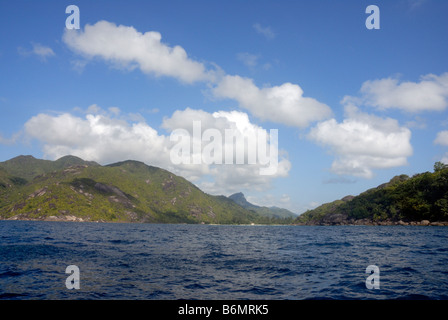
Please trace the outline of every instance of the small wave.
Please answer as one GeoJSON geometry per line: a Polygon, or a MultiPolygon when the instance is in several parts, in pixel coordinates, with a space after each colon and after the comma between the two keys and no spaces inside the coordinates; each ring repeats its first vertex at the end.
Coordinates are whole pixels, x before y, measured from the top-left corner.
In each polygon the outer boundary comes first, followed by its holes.
{"type": "Polygon", "coordinates": [[[209,285],[205,286],[201,284],[197,283],[191,283],[193,284],[185,285],[184,288],[192,290],[203,289],[209,288],[210,287],[209,285]]]}
{"type": "Polygon", "coordinates": [[[8,271],[1,273],[0,274],[0,278],[13,277],[20,276],[23,274],[18,272],[8,270],[8,271]]]}
{"type": "Polygon", "coordinates": [[[242,289],[232,290],[230,291],[237,293],[242,293],[250,295],[251,294],[259,296],[273,295],[277,295],[281,293],[278,289],[269,287],[254,286],[246,289],[242,289]]]}
{"type": "Polygon", "coordinates": [[[268,271],[268,274],[271,274],[270,279],[276,279],[280,278],[296,276],[300,275],[299,272],[298,272],[287,267],[279,267],[275,268],[269,268],[272,269],[268,271]]]}
{"type": "Polygon", "coordinates": [[[27,294],[11,293],[0,293],[0,300],[3,299],[20,299],[28,296],[27,294]]]}
{"type": "Polygon", "coordinates": [[[114,240],[109,240],[110,243],[115,244],[124,244],[129,243],[129,241],[120,239],[112,239],[114,240]]]}

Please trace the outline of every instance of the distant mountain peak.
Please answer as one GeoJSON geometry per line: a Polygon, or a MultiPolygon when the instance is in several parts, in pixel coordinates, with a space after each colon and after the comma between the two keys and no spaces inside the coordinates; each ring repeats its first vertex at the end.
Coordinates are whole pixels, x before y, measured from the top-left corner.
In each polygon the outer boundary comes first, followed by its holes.
{"type": "Polygon", "coordinates": [[[252,208],[259,207],[247,201],[246,197],[245,196],[242,192],[237,192],[239,193],[232,194],[229,198],[238,204],[246,208],[252,208]]]}
{"type": "Polygon", "coordinates": [[[269,207],[261,206],[256,205],[248,202],[245,196],[242,192],[239,192],[227,197],[239,205],[247,209],[256,211],[256,212],[265,216],[272,217],[278,217],[282,218],[289,217],[295,217],[296,215],[290,211],[286,209],[281,208],[274,206],[269,207]]]}
{"type": "Polygon", "coordinates": [[[231,199],[234,200],[242,200],[247,201],[247,199],[246,199],[244,194],[241,192],[237,192],[239,193],[235,193],[228,197],[231,199]]]}

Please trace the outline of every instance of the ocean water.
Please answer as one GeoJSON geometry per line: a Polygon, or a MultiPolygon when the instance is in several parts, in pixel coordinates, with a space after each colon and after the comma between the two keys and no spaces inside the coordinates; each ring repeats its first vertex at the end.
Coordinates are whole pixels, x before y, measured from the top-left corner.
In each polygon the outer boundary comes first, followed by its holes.
{"type": "Polygon", "coordinates": [[[64,222],[0,221],[0,299],[125,299],[148,300],[198,299],[202,300],[241,299],[297,300],[312,299],[448,299],[448,227],[374,226],[240,226],[89,223],[64,222]],[[66,280],[71,274],[65,272],[68,265],[76,265],[79,269],[80,289],[67,289],[66,280]],[[368,289],[366,267],[373,264],[379,268],[378,289],[368,289]]]}

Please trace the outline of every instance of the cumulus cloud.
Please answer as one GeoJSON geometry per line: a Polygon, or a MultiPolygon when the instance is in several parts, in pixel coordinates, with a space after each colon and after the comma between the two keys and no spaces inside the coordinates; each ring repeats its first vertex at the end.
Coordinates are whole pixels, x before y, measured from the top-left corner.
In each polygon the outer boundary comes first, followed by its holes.
{"type": "Polygon", "coordinates": [[[129,159],[141,160],[152,164],[161,166],[170,159],[165,156],[167,152],[166,137],[158,134],[156,130],[144,123],[133,123],[100,114],[88,114],[83,118],[67,113],[58,115],[38,114],[26,122],[25,131],[29,137],[37,139],[44,144],[43,149],[45,157],[55,159],[68,154],[75,155],[88,160],[92,160],[104,164],[129,159]]]}
{"type": "Polygon", "coordinates": [[[302,127],[306,127],[312,122],[322,120],[329,117],[332,113],[330,108],[326,105],[312,98],[303,96],[303,91],[300,86],[290,83],[285,83],[279,86],[268,87],[259,89],[254,83],[252,79],[235,76],[226,75],[213,89],[213,93],[216,97],[233,99],[239,102],[240,106],[248,110],[255,116],[263,120],[267,120],[292,126],[302,127]]]}
{"type": "Polygon", "coordinates": [[[367,105],[383,110],[387,109],[394,108],[409,112],[434,111],[442,111],[446,109],[448,105],[448,72],[439,76],[432,74],[422,76],[419,82],[405,81],[401,82],[396,78],[388,78],[376,80],[371,80],[364,82],[361,88],[361,97],[355,98],[348,96],[344,98],[344,101],[350,101],[367,105]]]}
{"type": "Polygon", "coordinates": [[[395,119],[387,118],[382,118],[361,112],[355,107],[349,105],[346,109],[347,117],[343,122],[339,123],[334,119],[318,123],[315,127],[311,129],[308,137],[312,140],[329,148],[336,157],[332,164],[331,171],[337,174],[344,175],[349,175],[367,178],[372,178],[374,169],[388,168],[406,165],[407,159],[412,153],[412,147],[410,143],[411,131],[404,127],[400,127],[398,123],[395,119]]]}
{"type": "MultiPolygon", "coordinates": [[[[170,139],[170,135],[160,133],[141,119],[132,121],[128,115],[122,115],[118,108],[110,108],[106,111],[95,105],[91,105],[87,110],[92,112],[86,114],[82,117],[67,113],[52,115],[41,113],[28,120],[23,128],[27,137],[40,141],[43,145],[43,151],[46,158],[55,159],[70,154],[89,160],[104,164],[130,159],[142,161],[148,164],[164,168],[195,182],[207,192],[218,194],[227,194],[249,188],[263,190],[269,187],[272,179],[287,176],[290,168],[290,163],[284,155],[280,158],[275,175],[260,175],[260,168],[266,166],[261,163],[250,165],[246,163],[240,164],[220,164],[201,162],[197,164],[176,164],[172,162],[171,151],[177,142],[170,139]]],[[[170,133],[177,129],[194,130],[190,121],[201,121],[202,128],[200,134],[204,133],[206,129],[216,129],[225,137],[225,130],[229,129],[242,135],[247,135],[250,130],[266,130],[251,123],[247,114],[236,112],[216,112],[212,114],[201,110],[187,109],[183,111],[177,111],[169,118],[164,119],[162,127],[170,133]]],[[[202,148],[209,144],[207,140],[196,141],[191,130],[192,144],[199,142],[202,148]]],[[[223,151],[232,144],[224,141],[223,151]]],[[[192,157],[195,152],[193,148],[192,157]]]]}
{"type": "MultiPolygon", "coordinates": [[[[255,189],[262,190],[269,186],[272,179],[278,177],[286,177],[291,167],[290,163],[285,152],[281,150],[277,155],[276,170],[271,174],[266,175],[260,174],[260,170],[271,165],[271,145],[276,142],[270,140],[272,134],[261,127],[251,123],[249,117],[246,113],[235,111],[221,111],[210,113],[203,111],[188,108],[174,112],[171,118],[164,119],[162,127],[172,132],[176,130],[185,130],[192,139],[191,144],[199,145],[198,152],[203,152],[202,155],[195,153],[192,148],[191,159],[198,157],[204,159],[207,154],[208,147],[218,139],[221,148],[217,155],[213,154],[213,159],[225,165],[209,164],[201,170],[214,176],[214,182],[201,182],[203,187],[216,193],[220,190],[229,193],[239,191],[243,189],[255,189]],[[200,127],[194,127],[193,121],[200,122],[200,127]],[[257,155],[252,158],[256,161],[251,162],[251,152],[257,155]],[[266,147],[260,151],[258,143],[266,147]],[[198,131],[202,135],[197,135],[198,131]],[[231,157],[227,158],[230,153],[231,157]]],[[[180,164],[177,170],[194,170],[194,164],[180,164]]]]}
{"type": "MultiPolygon", "coordinates": [[[[160,32],[151,31],[142,33],[132,27],[120,25],[105,21],[100,21],[93,25],[87,24],[83,30],[65,30],[63,40],[69,48],[88,59],[98,57],[110,63],[115,67],[131,69],[139,68],[142,72],[159,76],[173,77],[187,83],[203,81],[210,87],[215,98],[222,98],[235,99],[242,107],[250,111],[252,115],[264,120],[268,120],[293,126],[304,127],[315,121],[323,120],[331,115],[331,111],[328,106],[312,98],[303,96],[303,91],[300,86],[288,82],[278,86],[263,88],[259,88],[254,84],[252,79],[228,75],[215,64],[213,70],[207,70],[204,64],[189,58],[185,50],[179,46],[171,47],[163,42],[160,32]]],[[[257,65],[258,56],[248,53],[241,53],[236,56],[247,65],[252,66],[257,65]]],[[[269,28],[264,28],[257,24],[253,27],[264,35],[273,35],[269,28]]],[[[78,61],[79,71],[86,65],[78,61]]],[[[269,68],[270,64],[265,64],[263,68],[269,68]]]]}
{"type": "Polygon", "coordinates": [[[162,42],[162,38],[160,32],[150,31],[142,34],[132,27],[120,25],[118,26],[113,23],[105,21],[100,21],[93,25],[87,24],[83,30],[65,30],[63,40],[69,48],[89,59],[99,57],[111,63],[115,66],[132,69],[139,68],[142,72],[159,76],[168,76],[176,78],[183,82],[190,83],[197,81],[203,81],[211,78],[211,73],[206,71],[205,66],[201,63],[193,60],[189,58],[185,50],[179,46],[172,47],[162,42]]]}

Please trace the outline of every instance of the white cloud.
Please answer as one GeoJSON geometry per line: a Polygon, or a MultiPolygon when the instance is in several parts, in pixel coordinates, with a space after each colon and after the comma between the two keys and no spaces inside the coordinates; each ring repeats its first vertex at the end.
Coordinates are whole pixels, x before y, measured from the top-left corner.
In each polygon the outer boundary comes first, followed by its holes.
{"type": "Polygon", "coordinates": [[[425,129],[427,126],[426,119],[422,117],[416,116],[414,120],[407,121],[405,125],[409,128],[421,129],[425,129]]]}
{"type": "Polygon", "coordinates": [[[46,61],[46,59],[55,55],[54,51],[49,47],[43,45],[39,43],[31,43],[32,45],[32,49],[26,49],[22,47],[19,47],[18,50],[19,54],[24,55],[22,56],[34,55],[38,56],[42,61],[46,61]]]}
{"type": "Polygon", "coordinates": [[[289,195],[287,194],[282,194],[282,195],[279,201],[282,203],[287,204],[289,204],[291,201],[291,199],[289,195]]]}
{"type": "Polygon", "coordinates": [[[434,142],[436,144],[438,144],[444,146],[448,146],[448,130],[446,130],[438,133],[436,138],[434,142]]]}
{"type": "Polygon", "coordinates": [[[407,0],[407,4],[409,8],[410,11],[414,10],[418,8],[427,2],[427,0],[407,0]]]}
{"type": "Polygon", "coordinates": [[[0,134],[0,145],[11,145],[15,144],[20,137],[22,133],[20,132],[19,132],[12,135],[11,138],[7,138],[3,137],[1,133],[0,134]]]}
{"type": "Polygon", "coordinates": [[[445,154],[440,161],[446,164],[448,164],[448,153],[445,153],[445,154]]]}
{"type": "MultiPolygon", "coordinates": [[[[45,158],[56,159],[65,155],[72,154],[87,160],[92,160],[102,164],[106,164],[129,159],[142,161],[148,164],[164,168],[195,182],[207,192],[217,194],[226,194],[247,189],[263,190],[269,187],[272,179],[288,176],[291,164],[284,156],[279,160],[277,172],[273,175],[267,176],[261,176],[259,170],[262,164],[249,165],[245,164],[222,165],[202,163],[195,165],[174,165],[170,157],[170,152],[175,142],[171,141],[169,135],[162,134],[145,123],[143,119],[135,119],[131,121],[129,115],[122,115],[118,108],[109,108],[107,112],[94,104],[86,110],[92,111],[83,117],[75,116],[69,113],[65,113],[57,115],[39,114],[33,117],[26,122],[24,130],[27,137],[42,142],[45,158]]],[[[183,111],[176,111],[171,118],[165,118],[162,125],[169,133],[178,128],[192,129],[189,123],[195,120],[202,120],[202,133],[208,128],[214,128],[222,132],[226,129],[236,130],[242,134],[246,134],[251,130],[265,130],[251,123],[247,114],[239,112],[217,112],[212,114],[199,110],[187,109],[183,111]]],[[[200,143],[206,146],[206,141],[200,143]]]]}
{"type": "Polygon", "coordinates": [[[87,109],[86,112],[87,113],[96,114],[105,113],[105,112],[102,108],[95,104],[90,105],[87,109]]]}
{"type": "MultiPolygon", "coordinates": [[[[448,146],[448,130],[446,130],[438,133],[436,138],[433,143],[444,146],[448,146]]],[[[443,156],[441,160],[441,162],[448,164],[448,152],[446,152],[443,156]]]]}
{"type": "Polygon", "coordinates": [[[32,48],[33,53],[43,58],[45,58],[56,55],[55,54],[54,51],[49,47],[36,43],[37,44],[33,44],[33,50],[32,48]]]}
{"type": "Polygon", "coordinates": [[[346,109],[347,117],[342,123],[338,123],[334,118],[317,124],[310,132],[308,137],[312,140],[329,148],[336,158],[332,164],[331,171],[337,174],[355,176],[369,178],[373,177],[373,169],[389,168],[399,166],[407,165],[407,159],[412,153],[412,147],[410,143],[411,133],[409,129],[400,126],[396,120],[389,118],[383,118],[359,112],[357,108],[349,105],[346,109]]]}
{"type": "Polygon", "coordinates": [[[259,56],[246,52],[242,52],[237,54],[237,59],[242,62],[242,63],[248,67],[255,67],[258,63],[259,56]]]}
{"type": "MultiPolygon", "coordinates": [[[[236,146],[233,139],[230,142],[226,137],[226,130],[237,133],[246,139],[255,135],[260,131],[265,134],[268,139],[270,135],[268,131],[258,126],[251,123],[247,114],[242,112],[234,111],[229,112],[221,111],[210,113],[204,111],[187,108],[188,109],[175,111],[171,118],[165,118],[161,126],[169,131],[180,129],[185,129],[193,138],[192,143],[199,143],[202,151],[209,142],[201,140],[202,136],[196,137],[194,134],[193,121],[200,121],[200,133],[204,133],[209,129],[215,129],[219,131],[223,139],[222,148],[223,152],[222,156],[222,163],[225,163],[225,154],[231,150],[243,150],[245,162],[247,161],[249,149],[247,145],[247,141],[236,141],[236,146]]],[[[275,174],[267,176],[260,175],[260,168],[266,167],[258,161],[254,164],[236,164],[236,160],[232,165],[215,165],[213,164],[201,167],[201,172],[206,172],[214,177],[213,181],[202,181],[200,185],[211,192],[228,194],[246,189],[264,190],[269,186],[272,179],[278,177],[286,177],[291,167],[291,164],[282,151],[279,155],[278,164],[275,174]]],[[[192,172],[196,170],[195,165],[188,165],[182,164],[177,167],[180,172],[184,171],[183,176],[188,175],[188,169],[192,172]]],[[[267,140],[265,142],[268,146],[271,142],[267,140]]],[[[190,176],[190,179],[197,178],[196,176],[190,176]]],[[[193,152],[192,157],[197,156],[193,152]]]]}
{"type": "Polygon", "coordinates": [[[303,96],[303,91],[297,84],[285,83],[279,86],[268,87],[259,89],[254,83],[252,79],[227,75],[221,79],[217,86],[213,90],[213,94],[217,97],[234,99],[239,102],[240,106],[248,110],[255,116],[263,120],[267,120],[292,126],[302,127],[306,127],[312,122],[322,120],[329,117],[332,113],[330,108],[326,105],[312,98],[303,96]]]}
{"type": "Polygon", "coordinates": [[[270,63],[264,63],[262,67],[264,71],[265,69],[266,71],[271,69],[272,68],[272,64],[270,63]]]}
{"type": "Polygon", "coordinates": [[[227,121],[224,119],[218,119],[214,117],[211,113],[201,110],[187,108],[184,110],[177,110],[173,113],[171,117],[165,117],[162,123],[161,127],[168,130],[170,132],[176,129],[182,128],[187,130],[191,135],[193,132],[193,121],[200,121],[202,125],[203,130],[210,128],[216,128],[220,130],[224,130],[227,125],[227,121]]]}
{"type": "Polygon", "coordinates": [[[270,40],[275,38],[277,36],[269,26],[265,27],[261,26],[259,23],[255,23],[253,26],[253,27],[257,33],[262,35],[268,39],[270,40]]]}
{"type": "Polygon", "coordinates": [[[153,74],[157,76],[168,76],[176,78],[184,82],[189,83],[211,79],[211,73],[206,71],[205,67],[202,63],[195,61],[188,57],[186,52],[182,47],[178,46],[171,47],[161,41],[161,33],[152,31],[144,33],[138,32],[135,28],[121,25],[118,26],[113,23],[105,21],[100,21],[93,25],[86,24],[84,31],[72,30],[65,29],[63,40],[69,48],[89,59],[99,57],[111,63],[117,67],[133,69],[138,68],[143,72],[149,74],[153,74]]]}
{"type": "Polygon", "coordinates": [[[360,91],[362,95],[360,98],[354,98],[349,96],[345,97],[343,101],[360,103],[377,108],[381,110],[392,108],[400,109],[409,112],[434,111],[444,111],[448,106],[448,72],[439,76],[430,74],[421,77],[420,82],[409,82],[411,81],[401,82],[395,78],[388,78],[376,80],[370,80],[363,83],[360,91]]]}
{"type": "MultiPolygon", "coordinates": [[[[116,67],[131,69],[138,68],[145,73],[172,77],[188,83],[203,81],[210,86],[215,97],[234,99],[244,108],[248,110],[255,116],[263,120],[268,120],[293,126],[304,127],[308,126],[311,122],[326,119],[332,114],[328,106],[312,98],[304,97],[302,89],[297,84],[285,83],[279,86],[264,88],[259,88],[255,86],[252,79],[226,75],[224,71],[215,65],[213,70],[206,70],[205,65],[189,58],[185,50],[179,46],[171,47],[161,42],[161,34],[154,31],[141,33],[132,27],[118,25],[105,21],[100,21],[93,25],[86,25],[84,30],[65,30],[63,40],[72,50],[88,59],[98,57],[107,61],[116,67]]],[[[256,66],[258,57],[249,53],[242,53],[237,57],[248,66],[256,66]]],[[[254,25],[256,29],[269,36],[272,32],[269,28],[264,28],[259,25],[254,25]]],[[[75,64],[80,72],[85,64],[78,61],[75,64]]],[[[270,68],[271,64],[263,64],[264,69],[270,68]]]]}
{"type": "Polygon", "coordinates": [[[55,159],[68,154],[76,155],[84,159],[96,161],[103,164],[130,159],[140,160],[161,166],[168,161],[167,152],[166,137],[158,134],[156,130],[144,123],[130,123],[126,121],[99,114],[87,114],[84,119],[67,113],[55,116],[44,114],[40,114],[27,121],[25,125],[25,131],[29,137],[42,141],[45,157],[55,159]]]}

